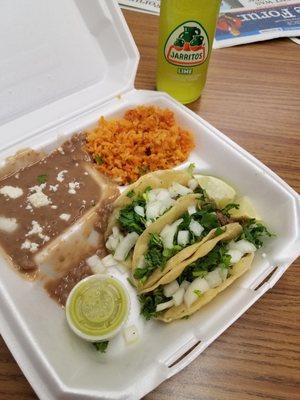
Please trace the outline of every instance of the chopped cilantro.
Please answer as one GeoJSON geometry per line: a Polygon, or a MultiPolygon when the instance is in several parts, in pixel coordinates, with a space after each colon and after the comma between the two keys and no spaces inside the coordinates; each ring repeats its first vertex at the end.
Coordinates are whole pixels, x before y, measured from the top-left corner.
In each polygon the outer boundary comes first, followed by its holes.
{"type": "Polygon", "coordinates": [[[192,282],[197,276],[202,278],[206,276],[208,272],[213,271],[216,267],[220,266],[222,268],[229,268],[230,264],[231,256],[227,254],[227,246],[224,242],[220,242],[205,256],[199,259],[195,262],[189,265],[182,273],[177,279],[178,283],[181,284],[185,280],[192,282]]]}
{"type": "Polygon", "coordinates": [[[231,257],[229,254],[225,253],[221,256],[221,257],[220,261],[219,266],[220,267],[223,269],[228,269],[230,265],[231,257]]]}
{"type": "Polygon", "coordinates": [[[195,163],[190,163],[187,169],[188,173],[190,173],[192,175],[195,169],[196,168],[195,163]]]}
{"type": "Polygon", "coordinates": [[[181,250],[182,250],[182,246],[178,245],[174,245],[171,249],[164,249],[163,251],[163,255],[167,260],[174,256],[176,254],[181,250]]]}
{"type": "Polygon", "coordinates": [[[230,203],[228,204],[221,210],[223,214],[229,217],[230,217],[230,213],[228,212],[232,209],[239,209],[239,204],[234,203],[230,203]]]}
{"type": "Polygon", "coordinates": [[[133,202],[122,209],[120,211],[118,220],[122,228],[125,232],[137,232],[135,233],[141,234],[145,229],[146,219],[138,214],[134,211],[134,207],[138,205],[139,206],[145,207],[145,200],[141,197],[136,198],[133,202]]]}
{"type": "Polygon", "coordinates": [[[126,195],[127,197],[132,198],[133,197],[135,193],[134,190],[129,191],[126,195]]]}
{"type": "Polygon", "coordinates": [[[202,201],[206,201],[208,198],[208,196],[205,190],[206,189],[203,189],[199,184],[194,190],[193,192],[196,194],[200,194],[200,200],[202,201]]]}
{"type": "Polygon", "coordinates": [[[205,278],[206,275],[207,277],[208,271],[204,270],[199,270],[197,271],[193,271],[193,277],[205,278]]]}
{"type": "Polygon", "coordinates": [[[187,212],[185,212],[181,217],[183,220],[178,227],[178,231],[181,230],[188,230],[189,228],[190,223],[192,219],[192,216],[187,212]]]}
{"type": "Polygon", "coordinates": [[[170,249],[165,249],[161,238],[158,234],[152,233],[149,240],[148,249],[144,256],[145,260],[145,266],[142,268],[137,268],[134,273],[134,277],[144,283],[152,273],[155,269],[159,268],[163,271],[166,265],[166,262],[178,252],[183,248],[179,245],[175,245],[170,249]]]}
{"type": "Polygon", "coordinates": [[[146,268],[136,268],[136,270],[134,272],[134,278],[141,280],[142,280],[144,276],[146,276],[148,269],[146,268]]]}
{"type": "Polygon", "coordinates": [[[143,285],[146,281],[147,280],[147,276],[145,274],[140,280],[140,281],[143,285]]]}
{"type": "Polygon", "coordinates": [[[215,236],[218,236],[225,232],[226,229],[224,227],[223,229],[219,227],[217,229],[216,227],[215,236]]]}
{"type": "Polygon", "coordinates": [[[205,232],[202,234],[206,234],[211,230],[218,227],[219,223],[215,212],[216,208],[215,204],[209,201],[205,201],[199,206],[201,207],[197,212],[193,214],[192,218],[196,220],[205,228],[205,232]]]}
{"type": "Polygon", "coordinates": [[[127,280],[130,285],[134,288],[135,288],[135,287],[134,283],[130,277],[127,277],[127,280]]]}
{"type": "Polygon", "coordinates": [[[109,342],[110,341],[102,341],[100,342],[94,342],[93,345],[96,349],[96,350],[102,352],[100,353],[105,353],[107,349],[109,342]]]}
{"type": "Polygon", "coordinates": [[[40,185],[46,183],[48,178],[47,174],[41,174],[43,175],[39,175],[37,178],[37,180],[40,185]]]}
{"type": "Polygon", "coordinates": [[[156,245],[151,245],[153,246],[150,246],[148,251],[145,255],[145,261],[148,268],[148,270],[153,270],[158,267],[162,267],[164,263],[163,252],[160,246],[156,245]]]}
{"type": "Polygon", "coordinates": [[[243,225],[243,231],[238,240],[241,239],[245,239],[250,242],[254,244],[256,248],[260,248],[263,244],[262,238],[263,240],[263,238],[275,236],[274,234],[270,233],[267,229],[262,223],[258,222],[254,219],[250,219],[244,224],[243,225]]]}
{"type": "Polygon", "coordinates": [[[201,225],[210,230],[214,228],[218,227],[219,224],[218,221],[217,217],[215,213],[206,213],[202,215],[201,221],[201,225]]]}
{"type": "Polygon", "coordinates": [[[102,156],[98,154],[97,153],[94,157],[95,160],[98,165],[100,165],[104,163],[104,160],[102,156]]]}
{"type": "Polygon", "coordinates": [[[196,294],[199,298],[200,297],[202,296],[202,292],[200,290],[196,289],[193,291],[195,295],[196,294]]]}
{"type": "Polygon", "coordinates": [[[139,300],[141,305],[141,313],[147,321],[148,320],[157,316],[156,307],[159,304],[168,301],[168,299],[163,293],[163,288],[160,286],[152,292],[150,293],[143,294],[139,296],[139,300]]]}
{"type": "Polygon", "coordinates": [[[151,192],[152,188],[153,187],[149,186],[147,187],[146,188],[142,196],[146,202],[147,200],[148,202],[148,194],[150,190],[151,192]]]}
{"type": "Polygon", "coordinates": [[[165,260],[163,256],[163,244],[161,239],[159,235],[154,233],[150,235],[149,246],[148,244],[148,249],[144,256],[145,258],[145,267],[141,268],[137,268],[134,273],[134,277],[137,279],[142,280],[142,283],[151,275],[154,270],[160,267],[162,268],[165,264],[165,260]]]}
{"type": "Polygon", "coordinates": [[[161,237],[156,233],[152,233],[150,237],[149,246],[152,247],[156,246],[160,248],[164,247],[163,246],[163,243],[161,237]]]}
{"type": "Polygon", "coordinates": [[[190,315],[185,315],[187,316],[184,316],[180,319],[182,319],[186,320],[190,318],[190,315]]]}

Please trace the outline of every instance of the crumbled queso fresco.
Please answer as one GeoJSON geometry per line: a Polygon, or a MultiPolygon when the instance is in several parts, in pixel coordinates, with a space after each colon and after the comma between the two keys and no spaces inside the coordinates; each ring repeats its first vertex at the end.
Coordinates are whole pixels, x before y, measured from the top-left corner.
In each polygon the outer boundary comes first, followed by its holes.
{"type": "Polygon", "coordinates": [[[59,217],[61,220],[68,221],[70,219],[71,215],[66,213],[64,213],[59,216],[59,217]]]}
{"type": "Polygon", "coordinates": [[[76,190],[74,189],[79,189],[80,187],[80,186],[79,182],[71,182],[68,184],[69,188],[68,193],[72,194],[76,194],[76,190]]]}
{"type": "Polygon", "coordinates": [[[58,190],[59,184],[55,184],[57,185],[49,185],[49,190],[55,192],[58,190]]]}
{"type": "Polygon", "coordinates": [[[21,248],[23,250],[28,250],[32,253],[36,252],[38,249],[39,245],[37,243],[33,242],[31,242],[31,241],[27,239],[22,243],[21,248]]]}
{"type": "Polygon", "coordinates": [[[0,193],[3,195],[8,197],[12,199],[15,199],[23,195],[23,191],[21,188],[12,186],[3,186],[2,188],[1,186],[0,193]]]}
{"type": "Polygon", "coordinates": [[[46,235],[43,234],[43,229],[39,224],[37,221],[33,220],[32,223],[32,228],[25,236],[37,235],[45,242],[50,240],[50,237],[46,235]]]}
{"type": "Polygon", "coordinates": [[[46,206],[52,203],[51,199],[46,195],[43,193],[43,189],[47,188],[45,183],[38,186],[38,185],[35,186],[30,188],[29,190],[34,193],[27,197],[27,199],[31,204],[32,206],[37,208],[41,207],[46,206]]]}
{"type": "Polygon", "coordinates": [[[64,175],[69,172],[67,170],[63,170],[59,172],[56,179],[57,179],[58,182],[63,182],[64,180],[64,175]]]}

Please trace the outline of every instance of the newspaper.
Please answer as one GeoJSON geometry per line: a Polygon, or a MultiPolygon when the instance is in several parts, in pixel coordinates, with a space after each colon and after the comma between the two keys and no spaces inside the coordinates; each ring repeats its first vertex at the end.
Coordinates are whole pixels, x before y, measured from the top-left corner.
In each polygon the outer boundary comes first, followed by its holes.
{"type": "Polygon", "coordinates": [[[119,0],[118,2],[122,8],[149,13],[158,15],[160,11],[160,0],[119,0]]]}
{"type": "Polygon", "coordinates": [[[218,19],[214,45],[215,48],[227,47],[247,43],[261,41],[281,37],[300,36],[300,1],[280,0],[227,0],[223,2],[221,12],[218,19]],[[242,6],[236,10],[237,2],[242,6]]]}
{"type": "MultiPolygon", "coordinates": [[[[219,48],[272,39],[280,37],[295,37],[300,36],[300,1],[290,0],[223,0],[221,5],[220,14],[217,22],[217,26],[214,44],[214,48],[219,48]]],[[[160,0],[119,0],[119,4],[124,8],[155,14],[159,14],[160,0]]],[[[294,41],[299,44],[299,39],[295,38],[294,41]]]]}

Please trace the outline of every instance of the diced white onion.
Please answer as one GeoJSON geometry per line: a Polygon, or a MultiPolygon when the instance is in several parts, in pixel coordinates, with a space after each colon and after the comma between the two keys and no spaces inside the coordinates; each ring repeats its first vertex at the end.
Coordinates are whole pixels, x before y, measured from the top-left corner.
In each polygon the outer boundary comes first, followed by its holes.
{"type": "Polygon", "coordinates": [[[196,236],[198,237],[201,236],[202,232],[203,232],[204,228],[199,222],[192,219],[189,225],[189,228],[192,233],[196,236]]]}
{"type": "Polygon", "coordinates": [[[204,278],[197,278],[190,284],[186,291],[184,295],[184,300],[185,304],[188,308],[199,298],[197,294],[195,293],[199,290],[201,294],[203,294],[210,289],[210,288],[207,282],[204,278]]]}
{"type": "Polygon", "coordinates": [[[141,216],[142,217],[146,216],[145,215],[145,211],[143,207],[142,206],[138,206],[138,205],[134,207],[134,209],[135,213],[141,216]]]}
{"type": "Polygon", "coordinates": [[[177,241],[178,245],[185,246],[188,244],[189,240],[189,231],[187,230],[180,230],[178,233],[177,237],[177,241]]]}
{"type": "Polygon", "coordinates": [[[112,233],[113,237],[116,237],[117,238],[121,236],[123,237],[123,236],[120,232],[119,228],[116,226],[115,225],[112,229],[112,233]]]}
{"type": "Polygon", "coordinates": [[[252,253],[256,251],[256,249],[255,245],[248,241],[244,239],[243,239],[236,242],[232,241],[228,244],[230,250],[237,250],[244,254],[248,253],[252,253]]]}
{"type": "Polygon", "coordinates": [[[126,258],[130,251],[134,246],[139,236],[136,232],[132,232],[128,234],[120,241],[120,242],[117,247],[114,256],[114,258],[119,261],[125,261],[126,258]]]}
{"type": "Polygon", "coordinates": [[[92,269],[93,273],[97,274],[105,271],[105,268],[99,257],[95,254],[87,259],[86,260],[87,265],[92,269]]]}
{"type": "Polygon", "coordinates": [[[135,325],[131,325],[123,330],[123,334],[126,342],[127,344],[131,344],[135,342],[139,339],[139,336],[137,328],[135,325]]]}
{"type": "Polygon", "coordinates": [[[144,268],[145,264],[145,257],[142,255],[139,259],[137,264],[137,268],[144,268]]]}
{"type": "Polygon", "coordinates": [[[170,225],[166,225],[163,229],[160,234],[161,237],[165,248],[172,248],[173,246],[174,237],[176,233],[178,226],[180,225],[183,220],[182,218],[180,219],[179,219],[172,224],[170,225]]]}
{"type": "Polygon", "coordinates": [[[216,268],[216,269],[210,272],[206,275],[205,279],[209,285],[211,287],[209,288],[214,288],[218,286],[222,283],[222,278],[220,273],[220,269],[222,268],[216,268]]]}
{"type": "Polygon", "coordinates": [[[161,201],[165,201],[171,199],[171,197],[169,191],[166,189],[159,189],[161,190],[157,193],[157,197],[156,195],[157,200],[161,201]]]}
{"type": "Polygon", "coordinates": [[[200,291],[202,294],[209,290],[209,287],[205,279],[203,278],[197,278],[190,284],[188,289],[195,290],[200,290],[200,291]]]}
{"type": "Polygon", "coordinates": [[[186,281],[184,281],[180,284],[180,288],[184,288],[184,290],[188,290],[186,289],[189,287],[190,283],[191,282],[189,282],[185,280],[186,281]]]}
{"type": "MultiPolygon", "coordinates": [[[[171,225],[167,224],[162,230],[160,234],[160,238],[161,237],[164,244],[164,247],[168,247],[166,245],[167,240],[169,242],[168,238],[169,238],[172,233],[172,230],[171,225]]],[[[173,241],[171,246],[172,248],[173,246],[173,241]]]]}
{"type": "Polygon", "coordinates": [[[95,229],[92,229],[92,230],[87,238],[87,240],[90,245],[95,248],[98,247],[100,235],[95,229]]]}
{"type": "Polygon", "coordinates": [[[159,213],[160,215],[164,214],[167,210],[173,206],[175,202],[176,201],[170,198],[168,199],[159,201],[160,203],[160,209],[159,213]]]}
{"type": "Polygon", "coordinates": [[[112,229],[112,234],[111,234],[106,242],[106,245],[107,249],[113,252],[115,251],[120,241],[124,237],[117,226],[114,226],[112,229]]]}
{"type": "Polygon", "coordinates": [[[243,255],[240,251],[236,250],[229,250],[228,249],[227,254],[231,256],[230,266],[231,265],[232,265],[236,263],[241,259],[243,255]]]}
{"type": "Polygon", "coordinates": [[[189,206],[188,208],[188,212],[190,216],[191,215],[197,212],[196,207],[192,205],[193,206],[189,206]]]}
{"type": "Polygon", "coordinates": [[[184,287],[179,287],[179,288],[173,295],[174,305],[177,306],[181,305],[182,304],[185,292],[185,291],[184,287]]]}
{"type": "Polygon", "coordinates": [[[106,248],[111,251],[114,252],[116,249],[119,243],[119,239],[111,235],[110,235],[107,241],[106,242],[106,248]]]}
{"type": "Polygon", "coordinates": [[[193,191],[199,186],[197,185],[199,185],[197,180],[195,179],[191,179],[188,183],[189,188],[193,191]]]}
{"type": "Polygon", "coordinates": [[[157,219],[159,217],[160,213],[160,209],[161,205],[159,201],[153,201],[155,202],[147,203],[146,206],[146,219],[149,220],[157,219]]]}
{"type": "Polygon", "coordinates": [[[163,287],[163,292],[166,297],[172,297],[173,294],[178,290],[179,286],[178,282],[175,279],[174,281],[168,284],[163,287]]]}
{"type": "Polygon", "coordinates": [[[219,271],[222,280],[223,282],[227,279],[228,273],[228,269],[226,268],[220,268],[220,273],[219,271]]]}
{"type": "Polygon", "coordinates": [[[182,196],[193,193],[193,192],[191,189],[184,186],[176,182],[169,188],[169,191],[172,197],[174,197],[178,195],[182,196]]]}
{"type": "Polygon", "coordinates": [[[174,305],[174,301],[173,299],[167,302],[161,303],[156,306],[156,312],[159,312],[169,308],[173,306],[174,305]]]}
{"type": "Polygon", "coordinates": [[[116,262],[111,254],[109,255],[108,255],[101,259],[101,261],[105,267],[111,267],[116,265],[116,262]]]}
{"type": "Polygon", "coordinates": [[[184,302],[187,308],[188,308],[199,298],[195,293],[195,292],[188,289],[185,293],[184,296],[184,302]]]}
{"type": "Polygon", "coordinates": [[[156,195],[155,190],[149,190],[151,191],[147,192],[147,202],[152,202],[156,201],[157,197],[157,193],[156,195]]]}

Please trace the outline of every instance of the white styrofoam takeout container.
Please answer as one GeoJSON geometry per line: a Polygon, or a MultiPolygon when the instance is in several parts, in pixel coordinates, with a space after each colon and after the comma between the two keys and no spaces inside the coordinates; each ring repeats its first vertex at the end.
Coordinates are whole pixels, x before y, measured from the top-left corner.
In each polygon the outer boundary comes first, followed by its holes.
{"type": "Polygon", "coordinates": [[[0,83],[0,161],[26,147],[50,151],[72,134],[95,124],[100,115],[110,118],[122,115],[128,108],[143,104],[154,104],[161,107],[167,107],[175,112],[179,124],[194,132],[196,136],[196,148],[188,162],[195,162],[199,171],[222,178],[235,187],[243,194],[249,196],[271,230],[277,234],[264,248],[265,258],[258,252],[250,271],[189,320],[183,320],[167,325],[152,321],[145,323],[139,315],[139,307],[134,291],[126,282],[126,274],[113,267],[112,272],[127,285],[131,298],[132,306],[128,324],[135,324],[139,329],[140,341],[130,346],[125,344],[122,336],[113,340],[106,355],[97,354],[92,347],[75,336],[68,328],[64,313],[45,293],[40,282],[26,282],[1,258],[0,295],[0,312],[1,334],[38,396],[43,400],[66,399],[138,399],[153,389],[163,381],[181,370],[195,358],[274,284],[298,255],[300,246],[299,227],[300,204],[298,195],[276,175],[261,163],[201,118],[163,93],[135,90],[133,84],[139,56],[133,40],[117,5],[112,0],[53,0],[47,3],[36,0],[3,0],[1,4],[0,83]]]}

